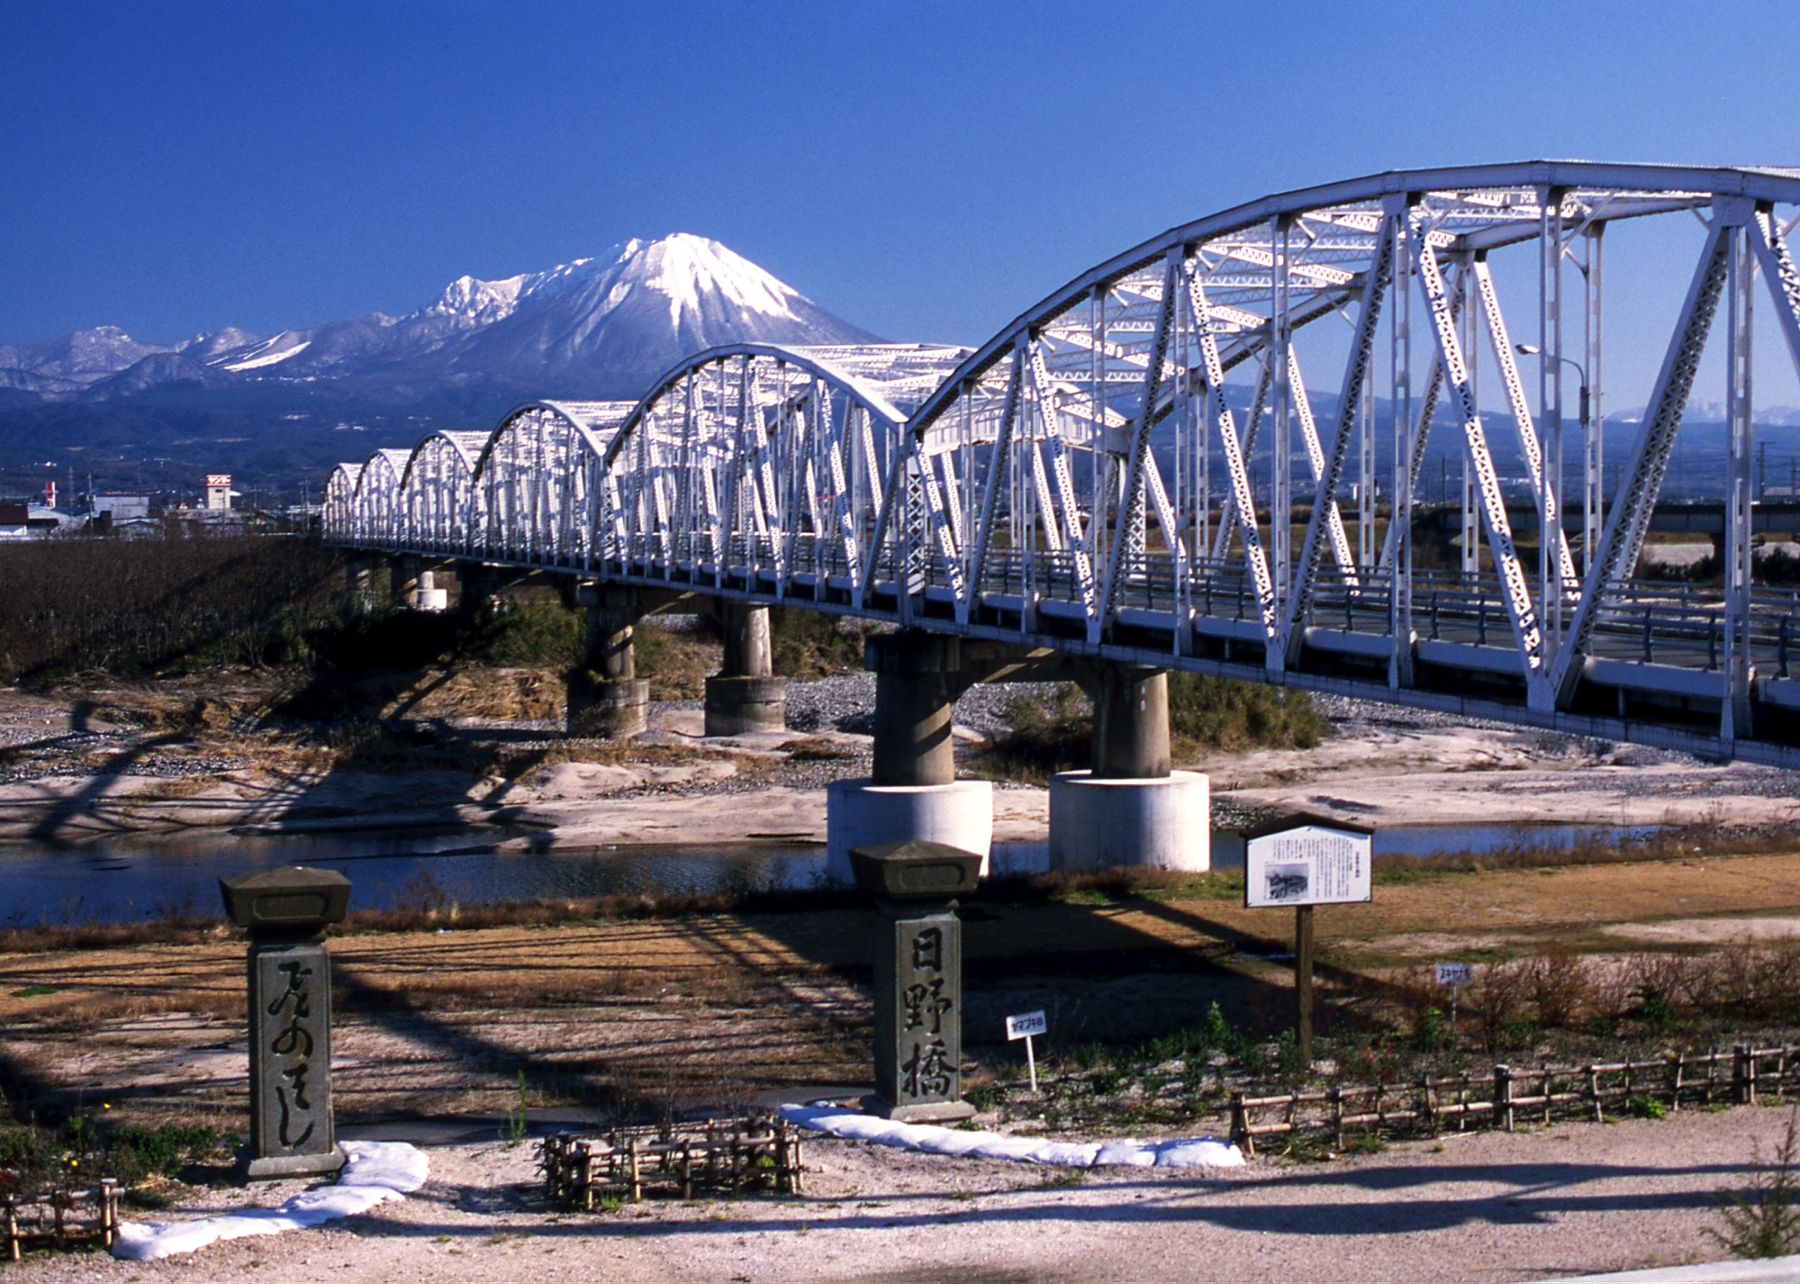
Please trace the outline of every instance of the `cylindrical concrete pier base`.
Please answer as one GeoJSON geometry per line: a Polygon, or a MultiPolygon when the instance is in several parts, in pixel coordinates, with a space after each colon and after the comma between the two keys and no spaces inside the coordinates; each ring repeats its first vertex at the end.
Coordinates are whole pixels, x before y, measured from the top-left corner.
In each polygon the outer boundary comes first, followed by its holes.
{"type": "Polygon", "coordinates": [[[981,876],[987,876],[993,824],[992,785],[984,781],[956,781],[948,784],[913,786],[874,785],[868,779],[835,781],[828,788],[827,879],[835,885],[850,885],[854,880],[848,855],[851,848],[916,839],[941,843],[981,855],[981,876]]]}
{"type": "Polygon", "coordinates": [[[577,680],[570,683],[567,711],[567,727],[570,735],[587,737],[626,738],[646,731],[649,700],[649,683],[641,679],[626,678],[601,681],[577,680]]]}
{"type": "Polygon", "coordinates": [[[704,734],[708,737],[732,736],[755,732],[784,730],[785,724],[785,690],[788,678],[773,676],[734,676],[714,675],[705,679],[704,734]]]}
{"type": "Polygon", "coordinates": [[[1166,777],[1131,779],[1095,778],[1089,770],[1053,774],[1049,789],[1049,865],[1052,870],[1094,870],[1120,866],[1150,866],[1202,872],[1210,867],[1210,812],[1209,781],[1206,774],[1176,771],[1166,777]]]}

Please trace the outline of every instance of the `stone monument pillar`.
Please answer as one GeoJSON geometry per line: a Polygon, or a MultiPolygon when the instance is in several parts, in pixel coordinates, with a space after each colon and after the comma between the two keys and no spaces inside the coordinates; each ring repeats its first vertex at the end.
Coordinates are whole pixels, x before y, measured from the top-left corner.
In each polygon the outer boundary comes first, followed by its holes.
{"type": "Polygon", "coordinates": [[[876,895],[878,910],[874,970],[876,1094],[862,1102],[867,1111],[902,1122],[942,1122],[969,1118],[975,1110],[960,1097],[962,978],[960,923],[953,898],[975,889],[983,860],[981,855],[942,844],[915,840],[852,849],[850,859],[858,884],[876,895]]]}
{"type": "Polygon", "coordinates": [[[641,614],[635,591],[628,587],[589,582],[578,586],[578,599],[585,612],[585,668],[570,684],[567,721],[569,734],[626,738],[643,732],[647,726],[649,683],[636,677],[632,627],[641,614]]]}
{"type": "Polygon", "coordinates": [[[705,679],[704,732],[707,737],[730,736],[785,728],[785,678],[773,676],[769,608],[721,601],[719,611],[724,639],[722,671],[705,679]]]}
{"type": "Polygon", "coordinates": [[[334,871],[287,867],[218,880],[229,917],[250,933],[248,956],[249,1064],[251,1140],[240,1154],[240,1171],[247,1180],[335,1173],[346,1161],[335,1142],[330,1079],[330,964],[323,942],[324,928],[346,916],[350,881],[334,871]]]}

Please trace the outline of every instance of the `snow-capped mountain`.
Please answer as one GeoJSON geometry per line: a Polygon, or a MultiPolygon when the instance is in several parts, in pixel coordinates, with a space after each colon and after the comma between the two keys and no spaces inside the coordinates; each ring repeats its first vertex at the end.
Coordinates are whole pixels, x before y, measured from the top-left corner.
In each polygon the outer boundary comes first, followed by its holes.
{"type": "Polygon", "coordinates": [[[455,389],[477,393],[634,398],[655,375],[691,352],[734,340],[811,344],[871,341],[875,337],[835,317],[772,275],[715,241],[679,233],[656,241],[631,240],[605,255],[499,280],[459,277],[432,303],[400,318],[375,313],[264,338],[232,329],[173,345],[139,344],[117,328],[103,327],[35,345],[0,345],[0,387],[50,400],[99,400],[175,385],[192,389],[241,388],[264,384],[330,384],[352,394],[397,404],[455,389]]]}

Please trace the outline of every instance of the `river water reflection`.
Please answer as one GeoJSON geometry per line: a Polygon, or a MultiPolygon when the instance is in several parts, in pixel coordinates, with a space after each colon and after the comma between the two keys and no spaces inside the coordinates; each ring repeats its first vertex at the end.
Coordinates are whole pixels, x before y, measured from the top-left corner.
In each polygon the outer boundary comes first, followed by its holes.
{"type": "MultiPolygon", "coordinates": [[[[78,848],[0,843],[5,892],[0,892],[0,919],[9,925],[121,921],[174,913],[213,915],[220,911],[217,877],[279,865],[303,864],[340,870],[353,881],[353,908],[391,908],[446,899],[468,904],[501,900],[657,893],[736,892],[814,887],[824,882],[825,849],[817,844],[752,843],[710,846],[632,846],[580,851],[520,850],[493,831],[371,831],[277,836],[216,833],[171,840],[124,837],[78,848]]],[[[1564,848],[1580,841],[1642,836],[1649,830],[1599,826],[1489,824],[1390,827],[1376,831],[1374,853],[1425,856],[1485,852],[1522,847],[1564,848]]],[[[1046,870],[1049,857],[1044,843],[995,844],[992,870],[997,874],[1027,874],[1046,870]]],[[[1213,868],[1242,869],[1244,841],[1234,832],[1214,831],[1213,868]]]]}

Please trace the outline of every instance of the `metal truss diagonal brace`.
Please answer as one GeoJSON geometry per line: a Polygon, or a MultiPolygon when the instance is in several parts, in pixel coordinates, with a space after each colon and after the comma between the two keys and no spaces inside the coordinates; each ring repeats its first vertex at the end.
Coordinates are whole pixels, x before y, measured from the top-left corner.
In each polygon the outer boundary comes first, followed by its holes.
{"type": "Polygon", "coordinates": [[[1297,661],[1306,618],[1311,603],[1324,541],[1323,521],[1328,507],[1333,517],[1337,515],[1336,497],[1357,425],[1357,413],[1369,375],[1376,333],[1394,262],[1394,220],[1387,216],[1379,227],[1373,262],[1366,276],[1360,309],[1342,384],[1330,454],[1326,456],[1295,576],[1295,581],[1283,627],[1283,652],[1288,663],[1297,661]]]}
{"type": "MultiPolygon", "coordinates": [[[[1310,473],[1316,486],[1324,479],[1326,464],[1310,401],[1300,369],[1297,355],[1290,342],[1288,354],[1288,363],[1294,407],[1308,459],[1310,473]]],[[[1353,586],[1356,581],[1355,563],[1335,494],[1327,503],[1328,530],[1333,551],[1339,570],[1353,586]]]]}
{"type": "MultiPolygon", "coordinates": [[[[1274,371],[1272,361],[1262,361],[1260,373],[1247,412],[1247,420],[1241,443],[1241,454],[1246,459],[1252,458],[1260,426],[1272,388],[1274,371]]],[[[1236,492],[1229,488],[1223,501],[1219,526],[1212,552],[1213,561],[1223,560],[1228,549],[1231,536],[1239,525],[1236,492]]],[[[1218,404],[1214,416],[1216,423],[1220,416],[1232,413],[1223,404],[1223,389],[1208,382],[1209,404],[1216,398],[1218,404]]]]}
{"type": "MultiPolygon", "coordinates": [[[[997,510],[1005,489],[1013,438],[1021,401],[1026,349],[1030,341],[1029,336],[1021,336],[1015,345],[1000,424],[990,451],[968,590],[972,611],[978,606],[985,581],[987,558],[992,548],[997,510]]],[[[971,390],[964,388],[963,395],[969,395],[971,390]]]]}
{"type": "Polygon", "coordinates": [[[1541,625],[1533,606],[1525,573],[1512,538],[1499,477],[1485,438],[1442,271],[1432,249],[1425,245],[1417,260],[1420,287],[1429,311],[1445,376],[1463,420],[1466,452],[1475,478],[1489,539],[1489,545],[1501,582],[1502,593],[1518,649],[1524,658],[1529,690],[1541,686],[1546,658],[1541,625]]]}
{"type": "MultiPolygon", "coordinates": [[[[1094,604],[1095,590],[1092,559],[1087,546],[1071,466],[1059,426],[1054,420],[1050,382],[1042,342],[1032,342],[1030,350],[1030,372],[1033,390],[1042,417],[1042,431],[1049,444],[1056,491],[1065,522],[1067,544],[1072,553],[1076,573],[1088,619],[1095,618],[1094,604]]],[[[1045,503],[1046,512],[1052,511],[1050,505],[1045,503]]]]}
{"type": "Polygon", "coordinates": [[[1797,373],[1800,373],[1800,272],[1771,212],[1759,209],[1749,229],[1752,245],[1767,280],[1775,314],[1797,373]]]}
{"type": "Polygon", "coordinates": [[[1715,311],[1726,275],[1728,240],[1717,217],[1709,225],[1707,237],[1628,462],[1621,478],[1594,560],[1588,569],[1580,600],[1551,677],[1558,708],[1567,708],[1574,695],[1606,585],[1636,566],[1715,311]]]}
{"type": "Polygon", "coordinates": [[[1560,498],[1545,490],[1543,452],[1489,266],[1485,259],[1477,259],[1472,266],[1486,326],[1519,441],[1533,499],[1544,515],[1543,528],[1557,530],[1562,580],[1565,585],[1579,585],[1564,524],[1553,520],[1560,498]]]}
{"type": "Polygon", "coordinates": [[[1204,286],[1197,273],[1190,268],[1185,274],[1194,332],[1201,353],[1208,390],[1208,399],[1229,476],[1230,496],[1244,548],[1246,568],[1251,578],[1263,625],[1266,645],[1273,649],[1278,643],[1280,625],[1276,615],[1272,579],[1256,525],[1254,501],[1245,452],[1238,437],[1235,420],[1221,393],[1223,373],[1204,286]]]}
{"type": "Polygon", "coordinates": [[[1124,578],[1132,571],[1127,559],[1136,557],[1143,544],[1147,488],[1146,467],[1154,468],[1149,441],[1173,327],[1172,323],[1181,276],[1182,250],[1178,247],[1169,251],[1163,275],[1163,293],[1158,312],[1155,333],[1150,347],[1140,408],[1132,427],[1127,468],[1097,619],[1089,619],[1088,631],[1090,643],[1099,642],[1106,623],[1113,617],[1124,578]]]}

